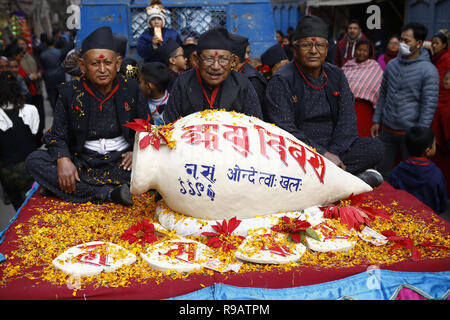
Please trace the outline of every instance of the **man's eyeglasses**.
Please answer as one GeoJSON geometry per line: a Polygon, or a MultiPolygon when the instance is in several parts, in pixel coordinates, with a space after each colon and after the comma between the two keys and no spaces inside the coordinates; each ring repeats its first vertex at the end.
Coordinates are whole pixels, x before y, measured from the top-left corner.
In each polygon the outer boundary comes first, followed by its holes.
{"type": "Polygon", "coordinates": [[[220,66],[225,67],[229,65],[232,59],[230,58],[232,57],[218,57],[217,59],[213,57],[209,56],[205,57],[199,56],[200,60],[204,63],[205,66],[210,66],[214,64],[217,61],[220,66]]]}
{"type": "Polygon", "coordinates": [[[300,42],[296,41],[295,43],[294,41],[294,45],[298,47],[302,50],[304,51],[308,51],[312,50],[313,46],[319,51],[324,51],[328,46],[328,42],[300,42]]]}

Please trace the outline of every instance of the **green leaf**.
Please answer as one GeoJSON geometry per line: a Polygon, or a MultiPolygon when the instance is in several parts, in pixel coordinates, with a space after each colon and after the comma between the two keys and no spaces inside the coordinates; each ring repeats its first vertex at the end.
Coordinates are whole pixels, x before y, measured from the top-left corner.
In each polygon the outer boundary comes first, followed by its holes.
{"type": "Polygon", "coordinates": [[[317,233],[311,228],[306,228],[306,235],[318,241],[320,241],[320,239],[317,233]]]}
{"type": "Polygon", "coordinates": [[[300,242],[305,245],[306,245],[306,237],[305,232],[301,231],[299,231],[301,241],[300,239],[300,242]]]}

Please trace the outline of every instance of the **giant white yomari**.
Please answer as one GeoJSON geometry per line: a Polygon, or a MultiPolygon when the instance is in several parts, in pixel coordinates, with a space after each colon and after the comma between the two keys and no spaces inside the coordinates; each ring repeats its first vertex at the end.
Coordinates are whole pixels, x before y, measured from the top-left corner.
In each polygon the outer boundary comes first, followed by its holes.
{"type": "Polygon", "coordinates": [[[228,219],[235,217],[240,219],[266,215],[273,213],[300,210],[317,205],[324,205],[358,194],[373,190],[370,186],[357,177],[341,169],[289,133],[280,128],[256,118],[232,112],[218,111],[205,111],[195,113],[180,119],[172,125],[170,139],[174,145],[162,144],[157,148],[151,145],[141,148],[143,139],[149,139],[150,132],[137,132],[135,140],[131,179],[131,193],[137,195],[154,188],[161,194],[168,207],[174,211],[194,218],[215,220],[228,219]]]}

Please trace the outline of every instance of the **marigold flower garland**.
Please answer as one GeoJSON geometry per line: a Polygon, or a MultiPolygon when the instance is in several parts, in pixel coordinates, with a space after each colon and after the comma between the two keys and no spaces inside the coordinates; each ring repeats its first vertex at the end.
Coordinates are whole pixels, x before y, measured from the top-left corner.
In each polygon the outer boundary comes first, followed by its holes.
{"type": "MultiPolygon", "coordinates": [[[[13,225],[18,237],[12,244],[13,250],[7,254],[7,260],[0,267],[0,286],[7,285],[11,280],[24,277],[34,280],[38,283],[44,281],[65,287],[71,280],[70,276],[52,267],[52,260],[65,250],[78,244],[93,241],[106,241],[120,245],[139,257],[139,253],[144,251],[148,244],[143,241],[132,241],[122,236],[134,225],[135,236],[141,239],[146,233],[153,242],[149,225],[157,222],[154,213],[156,204],[148,193],[140,196],[133,196],[135,205],[131,208],[109,204],[98,205],[90,203],[84,204],[71,204],[48,197],[44,207],[35,207],[36,213],[26,222],[13,225]],[[145,221],[143,228],[136,226],[145,221]],[[143,232],[137,236],[139,230],[143,232]]],[[[377,201],[372,201],[369,196],[361,205],[385,212],[391,218],[386,220],[376,215],[371,222],[371,228],[380,233],[386,230],[395,231],[395,236],[413,240],[421,259],[448,258],[450,243],[450,236],[445,230],[445,226],[434,216],[425,222],[413,209],[407,210],[398,207],[396,203],[387,206],[377,201]]],[[[268,265],[244,263],[238,273],[276,270],[287,271],[300,267],[331,268],[349,267],[359,265],[387,265],[405,260],[419,257],[417,253],[413,254],[410,248],[401,245],[391,240],[386,245],[377,247],[360,239],[352,250],[344,252],[323,253],[307,250],[299,261],[283,265],[268,265]]],[[[88,285],[93,286],[125,287],[135,283],[145,283],[152,281],[159,283],[169,278],[174,279],[187,278],[189,274],[172,271],[162,272],[151,269],[143,259],[139,258],[134,264],[120,268],[115,272],[96,275],[79,279],[79,285],[74,292],[88,285]]],[[[231,219],[226,225],[222,222],[216,235],[191,237],[187,238],[207,244],[214,237],[218,237],[222,244],[227,243],[227,238],[238,225],[238,219],[230,224],[231,219]]],[[[235,260],[234,249],[224,250],[221,245],[220,250],[212,251],[216,259],[229,263],[235,260]]],[[[155,240],[154,244],[175,236],[173,232],[155,240]]],[[[342,228],[338,221],[333,219],[328,221],[331,227],[342,228]]],[[[204,269],[194,273],[212,275],[215,271],[204,269]]],[[[238,238],[230,243],[238,245],[238,238]]]]}

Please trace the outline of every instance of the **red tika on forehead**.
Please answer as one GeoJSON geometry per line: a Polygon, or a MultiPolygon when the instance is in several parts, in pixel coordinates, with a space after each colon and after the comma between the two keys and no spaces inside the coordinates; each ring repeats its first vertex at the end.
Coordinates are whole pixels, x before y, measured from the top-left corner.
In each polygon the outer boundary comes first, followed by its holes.
{"type": "Polygon", "coordinates": [[[317,42],[317,38],[315,37],[311,37],[311,40],[315,42],[316,40],[317,42]]]}
{"type": "Polygon", "coordinates": [[[218,54],[218,52],[216,50],[214,54],[216,57],[218,54]]]}
{"type": "Polygon", "coordinates": [[[106,57],[102,54],[101,53],[98,57],[98,59],[102,59],[106,57]]]}

